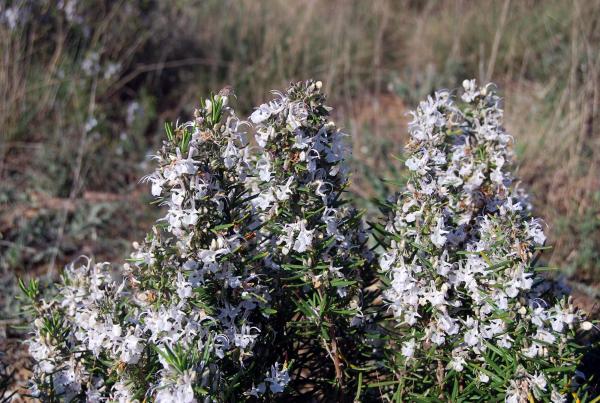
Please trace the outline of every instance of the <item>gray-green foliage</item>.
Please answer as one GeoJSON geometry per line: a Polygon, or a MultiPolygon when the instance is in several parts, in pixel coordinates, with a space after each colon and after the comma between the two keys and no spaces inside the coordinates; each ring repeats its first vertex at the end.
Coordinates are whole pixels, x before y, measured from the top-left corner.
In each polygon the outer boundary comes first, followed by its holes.
{"type": "Polygon", "coordinates": [[[573,341],[582,329],[591,326],[566,296],[551,287],[539,274],[545,268],[536,266],[546,240],[540,221],[532,217],[527,197],[511,175],[510,137],[502,126],[503,115],[498,97],[492,85],[479,88],[474,81],[465,80],[463,93],[458,101],[447,91],[437,92],[419,105],[409,126],[411,136],[406,164],[411,173],[406,189],[394,202],[385,227],[376,230],[391,243],[380,259],[380,266],[388,278],[389,285],[383,293],[393,313],[392,325],[398,336],[394,340],[392,354],[397,369],[403,376],[394,392],[404,399],[424,398],[492,400],[505,395],[507,402],[538,400],[563,401],[577,386],[572,377],[577,368],[581,351],[573,341]]]}
{"type": "Polygon", "coordinates": [[[404,193],[393,201],[379,201],[390,209],[385,227],[375,222],[368,231],[361,214],[344,196],[348,184],[344,135],[331,121],[319,81],[298,82],[257,108],[247,123],[237,118],[226,95],[214,95],[202,101],[191,122],[166,127],[166,139],[156,157],[158,168],[146,178],[158,203],[166,206],[166,215],[158,221],[124,267],[116,270],[106,263],[85,262],[68,266],[54,299],[41,298],[38,283],[21,284],[36,317],[29,346],[36,363],[32,391],[45,400],[196,401],[282,400],[302,397],[327,401],[500,400],[515,402],[532,399],[561,401],[568,392],[577,392],[575,373],[581,351],[574,341],[578,330],[592,327],[567,299],[559,299],[538,274],[535,264],[545,239],[539,222],[530,217],[524,195],[511,184],[509,137],[502,128],[498,99],[489,86],[481,89],[467,80],[461,102],[455,102],[447,91],[434,94],[414,112],[407,164],[412,173],[404,193]],[[253,129],[258,147],[248,145],[247,128],[253,129]],[[369,235],[381,248],[369,248],[369,235]]]}

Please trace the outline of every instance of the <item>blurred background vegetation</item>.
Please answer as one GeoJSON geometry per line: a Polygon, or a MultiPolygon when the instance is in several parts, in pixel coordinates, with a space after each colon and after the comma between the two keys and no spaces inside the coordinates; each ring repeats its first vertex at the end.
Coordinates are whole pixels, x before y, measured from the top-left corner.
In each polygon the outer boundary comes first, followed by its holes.
{"type": "Polygon", "coordinates": [[[407,111],[436,88],[457,88],[465,77],[496,82],[505,100],[506,124],[515,139],[519,178],[531,192],[536,214],[545,219],[552,249],[545,255],[547,264],[568,280],[587,309],[593,309],[600,285],[600,0],[457,0],[453,1],[347,0],[126,0],[6,0],[0,3],[0,288],[0,350],[13,354],[21,348],[11,341],[20,334],[12,325],[19,323],[16,276],[56,276],[63,264],[82,254],[119,262],[127,256],[131,241],[140,238],[160,212],[148,203],[147,189],[137,181],[153,167],[148,157],[161,141],[163,122],[188,118],[202,96],[231,84],[237,95],[236,107],[242,116],[294,79],[322,79],[337,123],[352,135],[354,173],[352,191],[358,203],[373,212],[370,198],[394,191],[399,185],[381,179],[402,180],[402,150],[407,137],[407,111]]]}

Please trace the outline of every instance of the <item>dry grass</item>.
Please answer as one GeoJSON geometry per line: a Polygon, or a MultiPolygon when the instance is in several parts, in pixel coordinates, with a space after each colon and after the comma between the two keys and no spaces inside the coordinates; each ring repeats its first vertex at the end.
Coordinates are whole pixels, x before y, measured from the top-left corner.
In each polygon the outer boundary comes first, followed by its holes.
{"type": "MultiPolygon", "coordinates": [[[[2,201],[5,207],[30,203],[31,195],[39,192],[75,203],[86,191],[131,192],[146,169],[138,164],[158,141],[163,120],[189,115],[199,96],[229,83],[237,90],[239,108],[245,112],[266,98],[271,88],[282,88],[290,80],[314,77],[324,80],[337,121],[353,134],[355,169],[353,190],[361,200],[394,189],[378,179],[401,177],[401,154],[406,135],[406,111],[436,87],[456,87],[464,77],[495,80],[505,94],[507,123],[516,140],[521,176],[534,195],[536,209],[548,222],[555,247],[550,263],[567,269],[568,275],[594,280],[599,277],[600,222],[599,211],[600,185],[596,176],[599,154],[599,82],[600,1],[427,1],[283,1],[197,2],[182,0],[174,3],[138,4],[131,2],[79,3],[80,23],[67,22],[61,10],[41,2],[20,2],[20,7],[30,14],[24,30],[11,30],[4,24],[0,25],[0,124],[3,129],[0,141],[0,175],[4,183],[2,201]],[[93,52],[99,52],[101,64],[120,62],[121,70],[108,80],[100,73],[88,77],[82,69],[83,60],[93,52]],[[141,104],[144,114],[141,124],[129,123],[125,110],[133,100],[141,104]],[[92,133],[86,133],[83,126],[92,115],[100,122],[92,133]],[[15,199],[15,190],[26,196],[15,199]]],[[[68,210],[59,210],[59,230],[54,246],[60,251],[69,219],[68,210]]],[[[4,231],[4,242],[11,242],[11,231],[4,231]]],[[[32,265],[16,261],[22,268],[32,265]]]]}
{"type": "MultiPolygon", "coordinates": [[[[402,148],[406,138],[406,112],[435,88],[454,88],[466,77],[497,81],[504,95],[507,125],[515,139],[520,177],[531,191],[536,212],[546,220],[554,250],[547,254],[548,264],[559,268],[578,286],[594,298],[600,278],[600,100],[600,0],[394,1],[331,0],[205,1],[147,2],[143,1],[80,2],[81,24],[69,23],[54,2],[32,1],[17,2],[31,15],[23,30],[12,31],[0,22],[0,224],[0,273],[6,289],[13,286],[15,276],[59,266],[83,251],[118,260],[126,256],[128,244],[158,212],[130,206],[123,196],[142,190],[136,180],[149,170],[146,155],[159,143],[163,121],[189,116],[200,96],[228,84],[236,89],[239,110],[245,113],[269,96],[269,90],[284,87],[289,81],[313,77],[324,81],[337,122],[353,135],[354,193],[361,204],[373,210],[368,198],[398,189],[399,184],[381,182],[380,178],[402,178],[402,148]],[[92,52],[99,52],[101,63],[120,62],[121,70],[108,80],[100,73],[86,76],[81,63],[92,52]],[[131,122],[126,111],[135,100],[142,111],[131,122]],[[99,121],[91,133],[83,129],[91,115],[99,121]],[[119,200],[89,199],[91,190],[119,200]]],[[[15,307],[3,304],[1,312],[8,318],[16,315],[15,307]]]]}
{"type": "MultiPolygon", "coordinates": [[[[245,112],[265,98],[271,88],[281,88],[290,80],[314,77],[324,80],[337,119],[352,133],[356,166],[354,191],[363,199],[388,190],[377,178],[398,176],[403,164],[390,156],[401,155],[405,137],[406,110],[436,87],[455,87],[465,76],[498,81],[506,98],[507,124],[515,137],[521,176],[535,195],[535,206],[550,225],[555,249],[550,260],[582,278],[596,278],[597,268],[599,183],[596,176],[599,154],[598,117],[600,1],[458,1],[454,2],[338,1],[240,1],[230,8],[218,1],[199,2],[183,1],[146,5],[127,2],[80,4],[81,24],[69,23],[59,9],[36,2],[18,3],[31,15],[25,29],[12,31],[2,24],[0,35],[0,124],[4,131],[0,143],[0,174],[7,185],[3,188],[5,204],[13,203],[8,187],[29,193],[42,192],[74,202],[88,190],[129,193],[144,170],[138,164],[158,141],[162,120],[188,115],[201,94],[230,83],[237,90],[239,107],[245,112]],[[120,62],[121,69],[113,78],[83,74],[82,61],[93,52],[98,52],[102,63],[120,62]],[[132,128],[124,111],[132,100],[142,103],[146,123],[132,128]],[[100,121],[93,133],[86,133],[83,126],[91,115],[100,121]],[[120,132],[127,132],[126,140],[119,139],[120,132]]],[[[60,228],[67,226],[67,213],[63,211],[60,228]]],[[[58,233],[57,250],[64,235],[63,230],[58,233]]]]}

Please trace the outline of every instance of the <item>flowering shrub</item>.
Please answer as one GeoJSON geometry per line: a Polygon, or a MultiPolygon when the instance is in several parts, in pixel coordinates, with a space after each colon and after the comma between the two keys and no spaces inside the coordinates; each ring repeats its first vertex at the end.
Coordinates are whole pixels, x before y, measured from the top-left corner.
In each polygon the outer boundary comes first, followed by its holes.
{"type": "MultiPolygon", "coordinates": [[[[270,300],[269,290],[263,283],[256,240],[249,235],[260,224],[251,211],[244,182],[249,171],[248,148],[242,124],[227,105],[227,97],[213,96],[196,111],[195,120],[173,128],[167,124],[167,140],[157,157],[159,168],[145,179],[152,183],[152,192],[158,202],[167,206],[167,213],[141,245],[137,245],[130,264],[124,266],[121,281],[113,280],[107,264],[88,264],[68,267],[58,298],[52,304],[36,303],[39,316],[35,324],[36,337],[30,343],[30,351],[39,364],[36,369],[36,384],[41,396],[48,399],[60,395],[66,400],[84,395],[93,401],[105,397],[120,401],[142,400],[150,395],[157,401],[193,401],[202,395],[220,401],[241,394],[239,388],[250,388],[253,382],[263,382],[263,392],[279,393],[289,380],[281,363],[258,360],[247,363],[264,324],[268,323],[270,300]]],[[[35,297],[35,286],[29,294],[35,297]]]]}
{"type": "Polygon", "coordinates": [[[499,101],[490,86],[480,89],[467,80],[461,102],[454,102],[448,92],[439,92],[418,107],[410,127],[412,137],[407,165],[413,175],[406,190],[391,206],[386,228],[373,224],[374,238],[385,247],[376,260],[362,216],[343,196],[348,183],[344,135],[330,119],[320,82],[299,82],[255,110],[247,123],[238,119],[223,94],[204,99],[191,122],[166,127],[167,138],[156,158],[159,168],[146,178],[157,203],[167,210],[121,270],[87,260],[67,267],[55,296],[44,298],[36,281],[21,284],[36,317],[28,347],[36,363],[31,392],[44,400],[195,402],[308,398],[327,401],[492,398],[517,402],[532,398],[559,401],[575,386],[573,375],[580,356],[573,338],[578,328],[592,328],[570,302],[536,275],[535,263],[545,241],[540,222],[529,217],[527,201],[510,176],[509,137],[502,128],[499,101]],[[249,147],[246,130],[254,131],[258,148],[249,147]]]}
{"type": "Polygon", "coordinates": [[[506,393],[506,402],[541,400],[562,401],[573,386],[571,377],[578,363],[578,349],[572,340],[581,326],[590,327],[568,298],[559,296],[539,275],[535,263],[546,242],[541,222],[530,216],[528,202],[523,191],[516,185],[509,171],[511,155],[507,147],[511,139],[502,127],[502,112],[499,99],[491,84],[479,89],[474,80],[463,82],[464,92],[457,103],[447,91],[437,92],[419,105],[409,126],[411,137],[406,165],[412,174],[406,190],[395,202],[384,232],[389,237],[390,247],[380,258],[380,266],[389,279],[384,294],[396,322],[397,346],[395,361],[401,384],[399,390],[404,398],[429,397],[456,400],[457,396],[487,400],[506,393]]]}
{"type": "Polygon", "coordinates": [[[275,286],[272,295],[277,307],[276,323],[285,324],[278,333],[277,345],[285,346],[287,356],[295,361],[297,370],[291,387],[299,390],[319,384],[328,400],[340,400],[345,390],[355,390],[356,368],[369,359],[368,346],[363,344],[367,325],[363,309],[369,296],[363,292],[365,286],[375,279],[374,272],[369,265],[374,256],[367,246],[368,235],[363,226],[361,214],[344,200],[343,193],[347,185],[347,167],[344,162],[347,152],[343,139],[345,135],[328,118],[329,108],[325,105],[320,82],[307,81],[294,84],[284,93],[276,93],[275,99],[257,108],[250,118],[256,129],[256,141],[260,148],[256,160],[256,176],[249,181],[252,194],[257,196],[251,201],[262,222],[260,233],[268,253],[264,260],[264,266],[270,269],[275,286]],[[310,374],[309,380],[302,372],[310,374]],[[332,389],[327,383],[336,385],[332,389]]]}

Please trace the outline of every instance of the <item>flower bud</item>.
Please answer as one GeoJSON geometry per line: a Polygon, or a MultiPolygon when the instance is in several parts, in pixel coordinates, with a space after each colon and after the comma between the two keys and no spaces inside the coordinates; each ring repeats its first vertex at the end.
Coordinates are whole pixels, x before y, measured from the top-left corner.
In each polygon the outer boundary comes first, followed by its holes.
{"type": "Polygon", "coordinates": [[[589,331],[593,328],[593,324],[591,322],[587,321],[586,321],[581,324],[581,329],[585,331],[589,331]]]}

